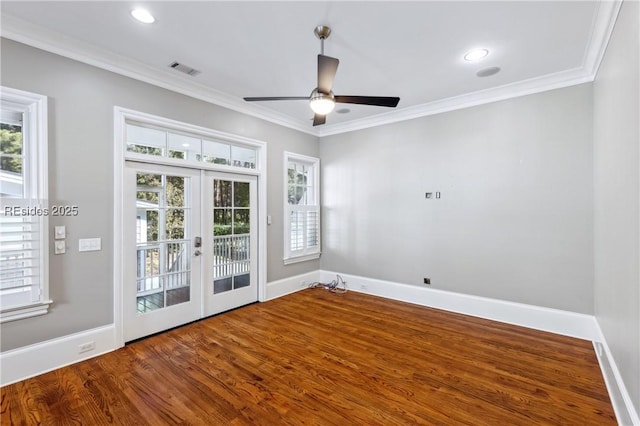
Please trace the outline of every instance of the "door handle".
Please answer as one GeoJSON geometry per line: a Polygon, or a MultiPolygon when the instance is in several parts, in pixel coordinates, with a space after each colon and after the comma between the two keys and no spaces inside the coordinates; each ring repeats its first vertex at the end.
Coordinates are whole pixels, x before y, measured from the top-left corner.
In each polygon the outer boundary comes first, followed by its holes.
{"type": "Polygon", "coordinates": [[[199,256],[203,253],[199,250],[197,248],[194,252],[194,256],[199,256]]]}

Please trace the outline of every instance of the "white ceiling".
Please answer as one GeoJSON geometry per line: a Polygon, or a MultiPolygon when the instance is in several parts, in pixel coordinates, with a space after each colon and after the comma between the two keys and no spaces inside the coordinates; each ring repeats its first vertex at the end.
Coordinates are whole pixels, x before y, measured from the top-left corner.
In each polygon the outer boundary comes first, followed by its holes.
{"type": "Polygon", "coordinates": [[[593,78],[620,5],[611,2],[581,1],[457,1],[295,2],[166,2],[23,2],[1,1],[2,36],[59,53],[305,131],[321,135],[403,119],[586,81],[593,78]],[[340,64],[334,84],[334,94],[398,96],[402,99],[395,111],[380,107],[338,104],[337,109],[347,107],[351,111],[345,114],[331,113],[327,119],[327,125],[311,128],[311,110],[305,101],[263,102],[259,105],[241,101],[244,96],[307,96],[316,85],[316,58],[321,45],[312,30],[322,23],[334,30],[325,44],[325,54],[339,58],[340,64]],[[140,24],[129,15],[130,10],[142,3],[158,20],[153,24],[140,24]],[[488,48],[491,54],[482,60],[472,63],[463,60],[464,53],[474,47],[488,48]],[[200,75],[188,77],[168,67],[175,60],[202,71],[200,75]],[[501,73],[482,78],[476,76],[476,71],[493,66],[501,67],[501,73]]]}

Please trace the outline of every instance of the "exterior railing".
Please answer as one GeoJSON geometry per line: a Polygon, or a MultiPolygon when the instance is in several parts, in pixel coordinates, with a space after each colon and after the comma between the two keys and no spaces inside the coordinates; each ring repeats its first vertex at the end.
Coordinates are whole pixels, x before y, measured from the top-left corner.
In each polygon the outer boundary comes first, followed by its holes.
{"type": "Polygon", "coordinates": [[[137,252],[137,290],[139,295],[154,293],[162,290],[164,283],[164,288],[169,289],[184,287],[189,285],[190,275],[190,240],[173,240],[168,242],[156,242],[138,245],[137,252]]]}
{"type": "MultiPolygon", "coordinates": [[[[190,272],[191,240],[174,240],[167,242],[154,242],[137,245],[137,292],[138,296],[156,293],[165,289],[169,290],[190,285],[190,272]]],[[[233,235],[213,236],[213,267],[214,279],[250,273],[250,234],[233,235]]]]}
{"type": "Polygon", "coordinates": [[[250,234],[233,235],[214,236],[213,246],[214,260],[214,279],[247,273],[250,271],[250,234]]]}

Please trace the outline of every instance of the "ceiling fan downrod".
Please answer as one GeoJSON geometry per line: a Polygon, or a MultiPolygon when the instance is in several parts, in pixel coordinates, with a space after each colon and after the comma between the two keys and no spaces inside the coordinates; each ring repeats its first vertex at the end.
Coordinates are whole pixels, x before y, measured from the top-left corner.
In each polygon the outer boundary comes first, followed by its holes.
{"type": "Polygon", "coordinates": [[[330,27],[322,25],[318,25],[314,30],[314,35],[315,33],[316,37],[320,39],[321,43],[321,55],[324,55],[324,40],[330,36],[331,32],[331,31],[330,27]]]}

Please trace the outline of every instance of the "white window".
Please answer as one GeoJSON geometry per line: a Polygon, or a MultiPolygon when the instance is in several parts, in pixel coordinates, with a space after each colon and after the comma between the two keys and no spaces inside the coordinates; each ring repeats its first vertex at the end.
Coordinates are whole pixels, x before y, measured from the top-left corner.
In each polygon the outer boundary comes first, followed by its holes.
{"type": "Polygon", "coordinates": [[[0,87],[0,195],[1,199],[0,220],[0,323],[47,313],[50,302],[48,292],[48,219],[49,209],[46,203],[47,197],[47,97],[13,89],[0,87]]]}
{"type": "Polygon", "coordinates": [[[251,146],[240,146],[221,139],[217,140],[169,131],[158,127],[136,123],[126,123],[126,149],[128,153],[165,157],[193,162],[203,162],[226,166],[253,169],[257,169],[257,149],[251,146]]]}
{"type": "Polygon", "coordinates": [[[320,258],[320,222],[319,159],[289,152],[285,152],[284,156],[285,174],[284,178],[286,199],[284,203],[285,221],[284,239],[285,243],[284,263],[287,264],[320,258]]]}

